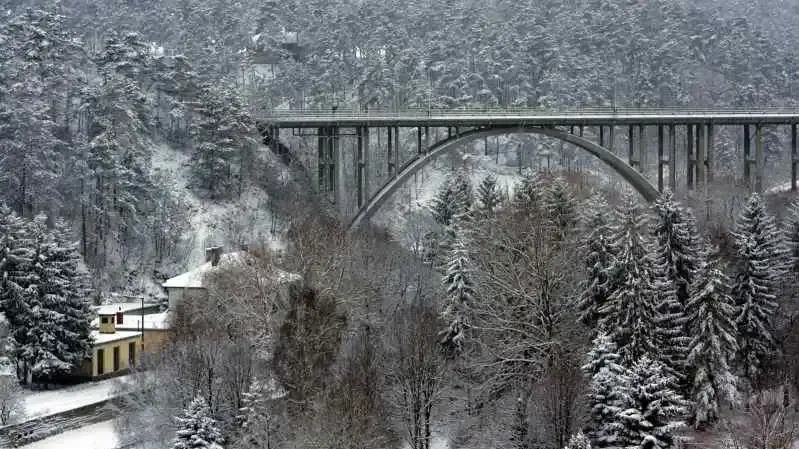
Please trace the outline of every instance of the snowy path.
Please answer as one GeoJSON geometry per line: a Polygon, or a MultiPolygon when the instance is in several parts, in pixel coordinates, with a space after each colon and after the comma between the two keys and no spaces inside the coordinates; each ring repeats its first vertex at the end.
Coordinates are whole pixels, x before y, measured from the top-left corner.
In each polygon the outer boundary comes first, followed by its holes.
{"type": "Polygon", "coordinates": [[[60,449],[64,448],[87,449],[117,449],[119,442],[114,426],[115,420],[108,420],[65,432],[28,445],[20,446],[24,449],[60,449]]]}
{"type": "Polygon", "coordinates": [[[116,395],[121,390],[117,387],[122,384],[129,384],[135,374],[114,378],[56,390],[33,393],[25,397],[25,421],[70,410],[101,402],[116,395]]]}

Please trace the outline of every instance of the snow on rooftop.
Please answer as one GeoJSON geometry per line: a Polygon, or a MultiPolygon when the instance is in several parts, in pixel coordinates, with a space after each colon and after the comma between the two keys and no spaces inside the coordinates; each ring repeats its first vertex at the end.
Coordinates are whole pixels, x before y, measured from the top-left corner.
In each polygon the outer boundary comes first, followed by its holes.
{"type": "Polygon", "coordinates": [[[91,336],[95,344],[98,345],[131,338],[141,336],[142,333],[137,331],[124,331],[126,330],[119,331],[119,330],[113,333],[101,333],[97,330],[91,330],[91,336]]]}
{"type": "MultiPolygon", "coordinates": [[[[109,315],[114,314],[119,311],[125,313],[136,310],[140,310],[142,307],[141,301],[134,302],[119,303],[107,304],[93,307],[97,315],[109,315]]],[[[154,307],[158,305],[153,303],[144,303],[144,308],[150,307],[154,307]]]]}
{"type": "MultiPolygon", "coordinates": [[[[234,266],[238,264],[245,264],[252,256],[243,251],[238,251],[220,255],[219,263],[215,268],[211,262],[206,262],[193,270],[187,272],[169,279],[161,285],[165,288],[202,288],[203,277],[208,273],[220,268],[234,266]]],[[[275,280],[280,283],[299,280],[301,277],[297,274],[274,268],[275,280]]]]}
{"type": "MultiPolygon", "coordinates": [[[[144,315],[144,330],[165,330],[170,328],[169,321],[171,316],[169,312],[165,312],[161,313],[144,315]]],[[[125,314],[123,317],[123,324],[116,324],[116,330],[132,330],[141,329],[141,323],[142,319],[141,315],[131,314],[125,314]]]]}

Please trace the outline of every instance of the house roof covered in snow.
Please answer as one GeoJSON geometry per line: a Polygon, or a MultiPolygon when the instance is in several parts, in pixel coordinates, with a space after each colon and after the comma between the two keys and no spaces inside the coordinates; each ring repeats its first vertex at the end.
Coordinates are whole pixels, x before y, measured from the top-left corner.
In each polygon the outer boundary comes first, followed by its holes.
{"type": "MultiPolygon", "coordinates": [[[[101,306],[92,306],[97,315],[110,315],[120,311],[124,313],[128,313],[133,311],[142,309],[142,305],[141,301],[137,301],[133,302],[117,303],[99,305],[101,306]]],[[[158,306],[157,304],[149,303],[144,303],[145,308],[158,306]]]]}
{"type": "Polygon", "coordinates": [[[130,339],[128,338],[138,337],[142,335],[142,333],[137,331],[117,331],[113,333],[101,333],[97,330],[92,330],[90,335],[93,340],[95,345],[105,344],[116,341],[130,339]]]}
{"type": "MultiPolygon", "coordinates": [[[[220,268],[223,268],[240,264],[247,264],[253,257],[243,250],[237,252],[226,253],[221,255],[217,267],[213,266],[211,262],[207,262],[192,270],[169,279],[161,285],[165,288],[203,288],[203,279],[206,274],[220,268]]],[[[275,277],[275,281],[279,283],[292,282],[302,278],[297,274],[274,268],[275,277]]]]}
{"type": "MultiPolygon", "coordinates": [[[[169,321],[171,316],[170,312],[165,312],[161,313],[144,315],[144,330],[166,330],[170,329],[169,321]]],[[[123,324],[116,324],[116,330],[134,330],[141,329],[142,316],[134,314],[125,314],[123,317],[123,324]]]]}

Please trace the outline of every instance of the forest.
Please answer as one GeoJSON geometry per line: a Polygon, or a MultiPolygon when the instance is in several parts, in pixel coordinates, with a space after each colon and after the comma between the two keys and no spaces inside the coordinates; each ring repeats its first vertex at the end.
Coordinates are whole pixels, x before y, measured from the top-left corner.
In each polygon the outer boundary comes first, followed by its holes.
{"type": "MultiPolygon", "coordinates": [[[[46,299],[51,313],[86,314],[77,296],[96,300],[104,290],[129,288],[134,277],[158,282],[183,268],[192,234],[191,214],[180,192],[184,187],[211,204],[232,204],[248,189],[263,189],[287,223],[285,251],[279,255],[254,247],[252,263],[213,274],[207,296],[186,302],[174,314],[175,334],[169,350],[146,361],[140,392],[126,398],[118,429],[127,441],[147,448],[222,447],[258,448],[487,447],[526,448],[669,448],[688,443],[729,448],[789,448],[795,437],[797,394],[796,274],[799,266],[799,206],[784,195],[724,195],[733,186],[741,155],[735,129],[718,134],[719,169],[732,180],[699,198],[677,190],[648,206],[624,189],[587,188],[563,172],[528,173],[506,190],[490,177],[472,186],[467,173],[452,172],[423,211],[426,225],[404,230],[373,227],[351,235],[299,174],[288,186],[262,149],[256,120],[269,108],[357,108],[366,109],[512,107],[551,109],[587,106],[706,108],[796,106],[799,95],[796,44],[799,39],[798,1],[562,0],[319,1],[121,0],[0,0],[0,193],[3,246],[46,256],[74,281],[57,302],[43,290],[48,269],[11,285],[4,274],[1,305],[6,314],[21,296],[20,320],[46,299]],[[161,146],[175,148],[188,158],[189,185],[177,186],[154,162],[161,146]],[[275,266],[302,275],[303,282],[284,288],[270,281],[275,266]]],[[[769,128],[765,141],[768,168],[789,160],[783,131],[769,128]]],[[[59,363],[42,364],[22,358],[20,377],[56,375],[59,363]]]]}

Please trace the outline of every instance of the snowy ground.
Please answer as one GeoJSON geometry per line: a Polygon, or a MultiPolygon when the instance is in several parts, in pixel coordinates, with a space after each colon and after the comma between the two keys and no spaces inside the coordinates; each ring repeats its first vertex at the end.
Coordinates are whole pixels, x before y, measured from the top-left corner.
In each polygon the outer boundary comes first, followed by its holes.
{"type": "Polygon", "coordinates": [[[20,447],[26,449],[117,449],[119,445],[119,440],[114,428],[114,424],[115,420],[108,420],[69,431],[20,447]]]}
{"type": "MultiPolygon", "coordinates": [[[[269,211],[269,198],[261,189],[251,186],[245,188],[240,199],[236,201],[217,203],[200,198],[188,189],[190,174],[189,159],[188,155],[165,144],[154,147],[152,164],[155,171],[165,174],[172,184],[172,190],[178,198],[182,198],[188,205],[191,215],[191,229],[189,235],[183,236],[193,243],[185,268],[195,267],[204,262],[204,250],[209,246],[230,244],[229,240],[239,240],[251,244],[264,243],[273,249],[282,249],[283,245],[280,233],[273,233],[275,219],[269,211]]],[[[269,150],[260,146],[257,159],[266,157],[269,150]]],[[[225,251],[234,251],[239,249],[227,247],[225,251]]]]}
{"type": "Polygon", "coordinates": [[[129,384],[136,374],[132,374],[102,381],[83,384],[56,390],[31,393],[25,397],[25,420],[37,418],[54,414],[97,403],[116,396],[121,392],[120,386],[129,384]]]}

